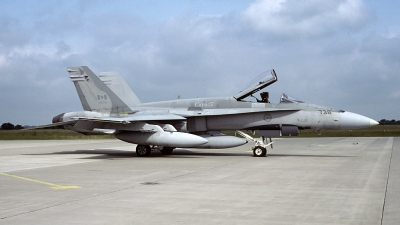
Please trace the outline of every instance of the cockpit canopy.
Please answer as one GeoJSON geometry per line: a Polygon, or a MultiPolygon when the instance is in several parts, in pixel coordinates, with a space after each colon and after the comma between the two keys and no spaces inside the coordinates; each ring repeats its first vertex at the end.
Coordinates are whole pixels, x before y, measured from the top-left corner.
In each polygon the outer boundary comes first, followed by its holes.
{"type": "MultiPolygon", "coordinates": [[[[234,97],[237,101],[241,101],[245,99],[246,97],[251,96],[255,93],[261,90],[274,83],[278,80],[275,72],[274,69],[273,69],[262,73],[255,78],[251,81],[249,83],[244,89],[234,96],[234,97]]],[[[283,93],[280,99],[280,103],[304,103],[303,101],[287,95],[283,93]]],[[[259,100],[255,97],[259,103],[260,102],[269,103],[268,96],[269,98],[269,93],[267,92],[264,92],[260,93],[261,100],[259,100]]]]}
{"type": "Polygon", "coordinates": [[[275,72],[273,69],[268,71],[264,72],[252,80],[247,87],[236,95],[233,97],[239,101],[240,101],[249,96],[259,91],[277,81],[277,77],[275,72]]]}

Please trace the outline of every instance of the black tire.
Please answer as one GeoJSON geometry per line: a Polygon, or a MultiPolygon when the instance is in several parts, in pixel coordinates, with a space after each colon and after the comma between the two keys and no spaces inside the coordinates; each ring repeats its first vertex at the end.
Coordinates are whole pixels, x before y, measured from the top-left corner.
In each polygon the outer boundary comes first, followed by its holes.
{"type": "Polygon", "coordinates": [[[146,145],[137,145],[136,152],[137,156],[141,157],[145,157],[150,155],[151,151],[151,150],[150,146],[146,145]]]}
{"type": "Polygon", "coordinates": [[[265,148],[258,146],[253,149],[253,153],[255,157],[262,157],[266,156],[267,152],[266,148],[265,148]]]}
{"type": "Polygon", "coordinates": [[[165,147],[161,150],[160,151],[161,153],[167,155],[171,154],[173,152],[174,148],[170,147],[165,147]]]}

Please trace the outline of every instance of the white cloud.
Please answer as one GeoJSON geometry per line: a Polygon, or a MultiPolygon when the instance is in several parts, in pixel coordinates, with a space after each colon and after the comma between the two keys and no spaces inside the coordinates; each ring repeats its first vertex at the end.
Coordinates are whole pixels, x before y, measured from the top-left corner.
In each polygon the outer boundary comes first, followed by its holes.
{"type": "Polygon", "coordinates": [[[393,32],[389,32],[389,33],[382,34],[382,37],[384,37],[388,39],[396,38],[399,36],[397,34],[393,32]]]}
{"type": "Polygon", "coordinates": [[[50,57],[54,54],[50,51],[52,50],[47,49],[43,46],[38,47],[40,46],[33,44],[29,44],[27,45],[13,48],[10,52],[9,55],[10,58],[15,58],[34,57],[39,55],[43,55],[49,57],[50,57]]]}
{"type": "Polygon", "coordinates": [[[364,23],[368,13],[364,4],[361,0],[346,0],[341,2],[337,8],[337,13],[333,13],[332,18],[332,19],[336,19],[340,20],[343,24],[347,23],[351,26],[356,27],[363,23],[364,23]]]}
{"type": "Polygon", "coordinates": [[[314,1],[300,0],[258,0],[252,4],[242,13],[243,19],[260,32],[265,32],[271,35],[281,35],[291,37],[301,36],[304,37],[312,37],[324,35],[343,29],[357,28],[364,25],[368,19],[369,13],[361,0],[352,0],[332,1],[318,0],[314,1]]]}
{"type": "Polygon", "coordinates": [[[400,91],[395,91],[391,93],[390,96],[392,98],[400,100],[400,91]]]}
{"type": "Polygon", "coordinates": [[[2,54],[1,56],[0,54],[0,68],[6,66],[8,64],[6,58],[6,56],[2,54]]]}

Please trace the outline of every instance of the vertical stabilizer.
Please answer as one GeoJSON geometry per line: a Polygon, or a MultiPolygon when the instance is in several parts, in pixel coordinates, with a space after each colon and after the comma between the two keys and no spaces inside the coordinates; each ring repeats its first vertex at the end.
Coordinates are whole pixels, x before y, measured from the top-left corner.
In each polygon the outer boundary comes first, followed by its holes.
{"type": "Polygon", "coordinates": [[[103,112],[108,113],[118,113],[118,114],[131,112],[131,109],[108,87],[86,66],[78,66],[74,67],[68,67],[67,71],[69,72],[70,77],[73,82],[75,86],[82,104],[84,110],[91,111],[103,112]]]}
{"type": "Polygon", "coordinates": [[[115,72],[103,72],[99,74],[99,76],[100,80],[110,88],[125,104],[131,108],[140,104],[141,104],[141,102],[119,73],[115,72]]]}

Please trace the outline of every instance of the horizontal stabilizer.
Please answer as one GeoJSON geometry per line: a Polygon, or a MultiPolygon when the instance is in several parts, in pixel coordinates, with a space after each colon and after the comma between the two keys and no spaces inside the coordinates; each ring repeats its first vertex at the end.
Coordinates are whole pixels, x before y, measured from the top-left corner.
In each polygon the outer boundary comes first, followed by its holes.
{"type": "Polygon", "coordinates": [[[76,121],[68,121],[64,122],[61,122],[44,125],[31,127],[29,127],[21,130],[31,130],[45,128],[49,128],[58,126],[69,125],[75,124],[78,122],[76,121]]]}
{"type": "Polygon", "coordinates": [[[114,123],[129,124],[130,122],[125,119],[121,118],[115,118],[111,117],[97,118],[79,117],[71,117],[71,119],[82,121],[102,122],[105,123],[114,123]]]}

